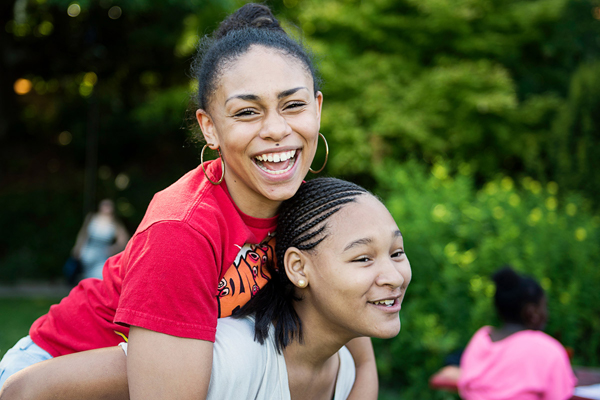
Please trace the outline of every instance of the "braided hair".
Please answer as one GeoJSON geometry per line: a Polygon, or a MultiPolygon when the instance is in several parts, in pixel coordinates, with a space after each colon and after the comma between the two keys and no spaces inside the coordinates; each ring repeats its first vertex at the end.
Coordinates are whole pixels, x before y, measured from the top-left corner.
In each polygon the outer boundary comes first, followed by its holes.
{"type": "Polygon", "coordinates": [[[496,292],[494,298],[495,306],[500,317],[506,322],[524,324],[522,311],[525,306],[532,303],[538,304],[541,299],[544,295],[544,291],[540,285],[532,278],[527,276],[521,276],[509,266],[505,266],[493,274],[492,279],[496,286],[496,292]]]}
{"type": "Polygon", "coordinates": [[[199,50],[192,64],[192,74],[198,81],[198,87],[197,100],[199,108],[207,110],[211,96],[216,90],[218,80],[225,68],[249,50],[252,45],[259,45],[274,49],[301,62],[312,77],[315,95],[319,89],[320,79],[309,51],[293,39],[288,36],[267,6],[253,3],[248,3],[240,8],[224,20],[211,36],[206,36],[199,42],[199,50]]]}
{"type": "MultiPolygon", "coordinates": [[[[347,204],[355,201],[357,196],[370,193],[367,190],[353,183],[333,178],[317,178],[302,184],[295,195],[282,203],[278,219],[275,250],[276,258],[281,264],[288,248],[293,247],[303,251],[312,252],[329,234],[326,220],[347,204]]],[[[294,302],[302,300],[295,295],[295,287],[288,277],[282,264],[277,270],[271,265],[271,279],[259,293],[248,302],[234,317],[241,317],[254,314],[255,320],[255,340],[262,344],[268,336],[270,325],[274,323],[276,348],[279,352],[297,338],[302,343],[302,323],[294,308],[294,302]]]]}

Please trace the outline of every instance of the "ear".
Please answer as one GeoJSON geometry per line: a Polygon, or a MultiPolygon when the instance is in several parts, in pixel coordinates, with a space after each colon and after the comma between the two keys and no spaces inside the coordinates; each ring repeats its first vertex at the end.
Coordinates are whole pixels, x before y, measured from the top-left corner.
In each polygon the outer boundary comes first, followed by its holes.
{"type": "Polygon", "coordinates": [[[317,116],[320,125],[321,117],[322,106],[323,100],[323,96],[322,92],[318,91],[315,96],[317,116]]]}
{"type": "Polygon", "coordinates": [[[212,150],[218,149],[220,145],[216,132],[216,128],[212,119],[210,115],[206,111],[202,109],[198,109],[196,112],[196,117],[199,125],[202,131],[204,137],[207,143],[212,150]]]}
{"type": "Polygon", "coordinates": [[[305,254],[296,248],[295,247],[291,247],[286,250],[284,257],[284,266],[286,274],[292,283],[299,288],[306,287],[309,282],[307,271],[307,264],[309,261],[305,254]],[[303,280],[305,284],[304,286],[299,282],[303,280]]]}

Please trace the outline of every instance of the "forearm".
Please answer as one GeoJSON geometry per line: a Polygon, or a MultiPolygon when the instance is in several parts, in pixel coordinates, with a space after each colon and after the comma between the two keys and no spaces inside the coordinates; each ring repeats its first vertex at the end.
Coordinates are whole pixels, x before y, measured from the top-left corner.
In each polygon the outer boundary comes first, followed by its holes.
{"type": "Polygon", "coordinates": [[[55,358],[33,365],[17,373],[8,379],[0,392],[0,399],[7,400],[27,399],[32,400],[78,400],[82,399],[97,400],[125,400],[129,399],[127,383],[126,366],[126,359],[122,350],[118,347],[88,351],[55,358]]]}
{"type": "Polygon", "coordinates": [[[356,378],[350,394],[347,400],[376,400],[378,396],[378,378],[375,357],[372,345],[370,338],[364,337],[351,340],[346,346],[354,358],[356,370],[356,378]]]}

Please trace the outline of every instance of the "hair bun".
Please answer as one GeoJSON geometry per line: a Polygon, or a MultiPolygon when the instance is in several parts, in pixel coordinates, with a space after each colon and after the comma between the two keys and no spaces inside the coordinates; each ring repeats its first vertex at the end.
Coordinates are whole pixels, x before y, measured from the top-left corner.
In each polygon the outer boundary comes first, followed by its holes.
{"type": "Polygon", "coordinates": [[[270,9],[270,8],[264,5],[253,3],[248,3],[240,8],[234,13],[229,16],[222,22],[214,33],[214,38],[219,39],[233,31],[248,28],[270,29],[279,31],[285,34],[285,32],[281,27],[279,21],[275,18],[270,9]]]}
{"type": "Polygon", "coordinates": [[[521,278],[510,266],[505,266],[493,274],[492,279],[495,283],[498,290],[505,291],[510,291],[515,289],[519,286],[521,278]]]}

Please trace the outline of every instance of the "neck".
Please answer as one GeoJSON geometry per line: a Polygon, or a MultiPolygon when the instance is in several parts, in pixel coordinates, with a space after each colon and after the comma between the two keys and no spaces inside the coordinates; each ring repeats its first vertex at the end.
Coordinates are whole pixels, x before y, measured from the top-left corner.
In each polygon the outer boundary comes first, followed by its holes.
{"type": "Polygon", "coordinates": [[[257,218],[270,218],[275,216],[282,201],[276,201],[270,200],[258,195],[254,192],[248,193],[248,191],[241,190],[239,185],[236,184],[236,179],[227,179],[227,176],[225,180],[226,185],[232,199],[239,209],[245,214],[257,218]]]}
{"type": "Polygon", "coordinates": [[[286,363],[291,399],[331,400],[334,394],[336,380],[340,365],[339,357],[336,352],[348,341],[337,337],[332,333],[326,336],[315,324],[311,324],[308,319],[304,318],[300,314],[303,324],[303,340],[302,345],[296,340],[285,348],[283,352],[286,363]]]}
{"type": "Polygon", "coordinates": [[[503,339],[515,333],[528,329],[525,325],[518,323],[514,323],[510,322],[508,323],[504,323],[501,327],[497,328],[493,328],[490,334],[490,338],[494,341],[498,341],[503,339]]]}
{"type": "Polygon", "coordinates": [[[314,311],[307,306],[306,301],[295,302],[295,309],[302,323],[303,340],[302,344],[297,340],[287,346],[284,352],[287,361],[289,355],[290,360],[297,364],[301,364],[315,368],[321,367],[347,343],[354,337],[338,335],[324,325],[320,319],[313,317],[314,311]]]}

